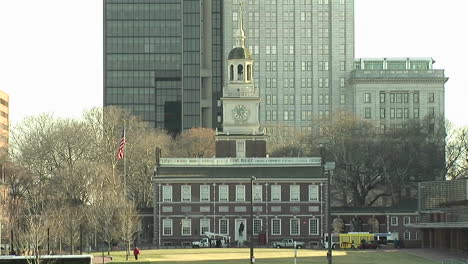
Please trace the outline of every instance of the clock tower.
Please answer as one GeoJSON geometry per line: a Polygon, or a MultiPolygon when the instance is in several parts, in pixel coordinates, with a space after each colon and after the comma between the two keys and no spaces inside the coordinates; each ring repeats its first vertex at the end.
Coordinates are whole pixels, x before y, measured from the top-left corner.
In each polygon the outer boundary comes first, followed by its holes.
{"type": "Polygon", "coordinates": [[[253,71],[254,62],[250,51],[245,46],[245,34],[243,28],[243,18],[242,5],[241,3],[239,15],[239,25],[235,35],[236,39],[236,46],[229,53],[227,60],[227,83],[223,90],[223,96],[221,100],[223,108],[223,130],[217,132],[216,141],[216,147],[217,157],[266,157],[266,137],[263,129],[260,129],[259,114],[259,106],[260,102],[259,91],[254,82],[253,71]]]}

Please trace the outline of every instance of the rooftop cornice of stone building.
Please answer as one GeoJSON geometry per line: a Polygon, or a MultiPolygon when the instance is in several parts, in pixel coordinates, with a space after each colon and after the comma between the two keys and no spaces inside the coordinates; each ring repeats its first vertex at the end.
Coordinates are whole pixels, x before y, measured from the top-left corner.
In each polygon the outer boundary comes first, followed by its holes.
{"type": "Polygon", "coordinates": [[[445,83],[449,78],[445,77],[444,70],[440,69],[425,69],[423,70],[355,70],[351,71],[349,80],[351,83],[356,82],[370,82],[390,80],[393,81],[432,81],[443,82],[445,83]]]}
{"type": "Polygon", "coordinates": [[[164,158],[160,159],[160,166],[165,167],[220,167],[224,166],[231,167],[275,167],[300,166],[321,167],[321,157],[304,157],[302,158],[164,158]]]}
{"type": "Polygon", "coordinates": [[[427,61],[431,63],[431,64],[435,63],[435,60],[431,57],[380,57],[376,58],[371,57],[367,58],[355,58],[354,62],[369,61],[427,61]]]}

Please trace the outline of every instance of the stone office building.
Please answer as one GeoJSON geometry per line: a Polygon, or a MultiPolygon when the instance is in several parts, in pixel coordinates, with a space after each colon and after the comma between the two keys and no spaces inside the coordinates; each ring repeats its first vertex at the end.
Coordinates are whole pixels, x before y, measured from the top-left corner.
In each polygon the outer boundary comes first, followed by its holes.
{"type": "Polygon", "coordinates": [[[353,112],[359,117],[370,122],[383,132],[389,129],[402,128],[413,122],[419,122],[423,120],[427,123],[429,132],[435,132],[441,123],[437,121],[444,121],[445,115],[445,95],[444,84],[448,80],[443,69],[433,69],[434,62],[432,58],[368,58],[366,59],[356,59],[355,68],[350,74],[349,85],[354,94],[353,112]]]}

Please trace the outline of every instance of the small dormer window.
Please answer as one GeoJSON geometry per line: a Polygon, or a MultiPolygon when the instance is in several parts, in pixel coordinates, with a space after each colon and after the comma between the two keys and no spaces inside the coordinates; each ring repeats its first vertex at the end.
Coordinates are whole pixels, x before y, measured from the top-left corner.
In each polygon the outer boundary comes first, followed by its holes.
{"type": "Polygon", "coordinates": [[[252,65],[248,64],[250,65],[247,65],[247,81],[251,81],[252,69],[252,65]]]}
{"type": "Polygon", "coordinates": [[[234,65],[230,65],[229,70],[229,75],[230,81],[233,81],[234,79],[234,65]]]}
{"type": "Polygon", "coordinates": [[[242,64],[239,64],[237,68],[238,68],[238,72],[237,73],[239,82],[240,81],[244,80],[243,79],[243,75],[244,71],[243,66],[242,64]]]}

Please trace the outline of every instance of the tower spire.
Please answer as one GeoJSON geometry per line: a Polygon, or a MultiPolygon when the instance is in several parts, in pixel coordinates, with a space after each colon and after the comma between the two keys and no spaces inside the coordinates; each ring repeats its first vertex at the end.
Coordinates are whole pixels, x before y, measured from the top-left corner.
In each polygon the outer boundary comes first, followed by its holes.
{"type": "Polygon", "coordinates": [[[245,47],[245,33],[243,29],[243,9],[244,3],[245,2],[241,1],[239,3],[239,14],[238,25],[238,29],[236,33],[236,46],[239,47],[245,47]]]}

